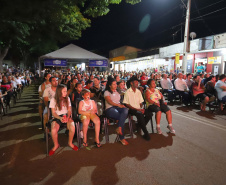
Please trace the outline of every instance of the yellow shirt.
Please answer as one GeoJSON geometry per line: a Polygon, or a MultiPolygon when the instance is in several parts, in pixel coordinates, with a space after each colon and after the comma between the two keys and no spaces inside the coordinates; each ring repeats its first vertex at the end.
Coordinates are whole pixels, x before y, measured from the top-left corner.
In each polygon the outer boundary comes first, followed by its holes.
{"type": "MultiPolygon", "coordinates": [[[[156,103],[159,103],[160,98],[161,100],[161,95],[158,89],[154,89],[156,90],[153,92],[148,89],[146,90],[150,92],[150,97],[149,98],[156,103]]],[[[146,104],[148,108],[149,105],[153,105],[146,100],[146,104]]]]}

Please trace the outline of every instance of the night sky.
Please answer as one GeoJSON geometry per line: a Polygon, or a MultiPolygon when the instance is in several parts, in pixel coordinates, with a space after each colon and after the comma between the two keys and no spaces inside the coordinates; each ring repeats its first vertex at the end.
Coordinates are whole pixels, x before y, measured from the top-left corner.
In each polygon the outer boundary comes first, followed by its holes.
{"type": "MultiPolygon", "coordinates": [[[[183,42],[184,26],[186,10],[182,6],[181,0],[142,0],[142,2],[135,5],[127,4],[123,2],[118,5],[110,5],[110,11],[107,15],[93,19],[91,27],[84,31],[81,38],[73,43],[79,46],[105,56],[108,57],[108,51],[126,45],[137,47],[144,50],[152,48],[170,45],[176,43],[183,42]]],[[[191,13],[190,32],[196,32],[198,38],[221,33],[226,32],[226,0],[192,0],[191,13]]],[[[187,0],[183,1],[187,4],[187,0]]]]}

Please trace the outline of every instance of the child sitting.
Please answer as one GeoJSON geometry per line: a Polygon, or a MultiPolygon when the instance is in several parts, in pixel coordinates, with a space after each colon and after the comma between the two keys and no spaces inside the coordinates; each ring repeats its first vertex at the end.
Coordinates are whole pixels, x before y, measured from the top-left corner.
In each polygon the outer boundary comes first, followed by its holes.
{"type": "Polygon", "coordinates": [[[78,113],[81,114],[81,118],[80,118],[83,124],[83,146],[87,147],[88,146],[87,141],[87,134],[88,126],[91,119],[94,122],[95,126],[95,144],[97,148],[101,147],[101,145],[99,141],[100,122],[100,120],[98,116],[96,115],[97,111],[97,107],[95,102],[94,100],[90,100],[90,90],[86,89],[83,89],[81,93],[84,100],[82,100],[80,101],[78,109],[78,113]]]}

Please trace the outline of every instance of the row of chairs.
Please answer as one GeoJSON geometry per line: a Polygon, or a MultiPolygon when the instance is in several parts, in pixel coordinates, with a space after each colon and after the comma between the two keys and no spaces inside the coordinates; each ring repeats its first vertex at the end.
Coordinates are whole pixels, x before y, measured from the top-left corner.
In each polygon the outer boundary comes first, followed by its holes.
{"type": "MultiPolygon", "coordinates": [[[[82,140],[80,136],[80,131],[81,120],[79,119],[78,112],[78,107],[80,99],[76,103],[76,107],[73,107],[73,110],[71,110],[76,112],[76,116],[73,117],[74,123],[75,121],[77,140],[78,148],[81,148],[82,142],[82,140]]],[[[109,133],[108,124],[108,120],[113,118],[108,117],[105,113],[105,111],[102,112],[104,113],[100,116],[101,124],[101,129],[100,133],[103,133],[105,137],[105,142],[108,143],[109,143],[109,133]]],[[[49,121],[46,126],[45,134],[46,136],[46,154],[48,157],[49,149],[49,139],[48,134],[50,130],[51,132],[51,125],[49,121]]],[[[133,126],[131,118],[132,120],[132,115],[128,115],[128,122],[130,137],[133,138],[133,126]]],[[[48,114],[49,120],[52,119],[51,111],[49,107],[48,109],[48,114]]],[[[63,129],[67,129],[67,125],[63,123],[59,131],[63,129]]],[[[154,133],[153,122],[152,117],[150,121],[151,123],[152,133],[154,133]]],[[[119,136],[118,134],[114,142],[118,142],[119,140],[119,136]]],[[[103,105],[103,110],[105,110],[104,107],[103,105]]],[[[104,103],[103,104],[104,106],[104,103]]]]}
{"type": "Polygon", "coordinates": [[[7,102],[6,96],[3,97],[1,101],[0,99],[0,115],[2,121],[3,117],[4,116],[8,113],[8,109],[9,109],[15,105],[17,101],[21,98],[21,93],[22,95],[23,90],[22,88],[18,89],[14,88],[13,91],[12,96],[8,105],[7,102]]]}

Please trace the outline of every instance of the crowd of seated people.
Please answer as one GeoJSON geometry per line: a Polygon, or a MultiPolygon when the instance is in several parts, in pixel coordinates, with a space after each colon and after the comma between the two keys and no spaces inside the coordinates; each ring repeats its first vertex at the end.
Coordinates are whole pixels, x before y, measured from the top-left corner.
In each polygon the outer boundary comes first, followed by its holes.
{"type": "Polygon", "coordinates": [[[29,85],[31,82],[32,73],[31,73],[28,71],[27,71],[23,73],[18,73],[12,72],[6,71],[8,72],[0,73],[0,97],[1,113],[4,113],[5,115],[7,107],[11,108],[10,107],[13,105],[10,103],[14,102],[15,103],[18,97],[17,95],[22,93],[22,91],[25,86],[29,86],[29,85]]]}
{"type": "MultiPolygon", "coordinates": [[[[181,102],[187,106],[192,103],[192,100],[200,100],[200,110],[205,111],[207,103],[217,100],[221,103],[221,110],[223,110],[223,106],[225,103],[225,79],[226,81],[225,75],[220,75],[217,83],[216,80],[216,76],[199,73],[195,75],[191,74],[173,73],[167,74],[163,73],[148,73],[144,72],[136,73],[137,72],[129,73],[107,72],[100,73],[98,72],[90,74],[87,72],[78,72],[74,74],[59,74],[53,73],[51,78],[51,74],[45,74],[45,81],[40,86],[40,97],[43,97],[46,105],[47,99],[50,103],[51,98],[45,98],[47,96],[53,96],[46,92],[53,84],[54,78],[58,80],[58,86],[63,83],[67,88],[67,97],[69,97],[72,107],[72,114],[67,114],[67,120],[74,117],[78,117],[81,121],[82,125],[80,134],[83,139],[83,146],[88,146],[87,137],[87,132],[90,125],[90,120],[94,123],[95,129],[95,146],[100,147],[99,134],[102,115],[105,114],[108,118],[116,120],[117,126],[116,133],[119,135],[120,141],[124,146],[129,144],[125,137],[125,132],[124,130],[125,122],[129,115],[135,116],[137,119],[137,127],[143,131],[143,138],[149,141],[150,137],[146,127],[152,113],[155,113],[156,121],[156,129],[158,134],[163,134],[160,128],[161,116],[162,112],[165,112],[168,123],[167,127],[171,133],[176,133],[172,125],[172,115],[170,110],[164,97],[171,103],[175,102],[178,97],[181,102]],[[78,103],[80,100],[79,107],[75,107],[78,103]]],[[[58,148],[58,144],[55,144],[52,150],[52,154],[58,148]]],[[[70,144],[71,148],[75,147],[70,144]]]]}

